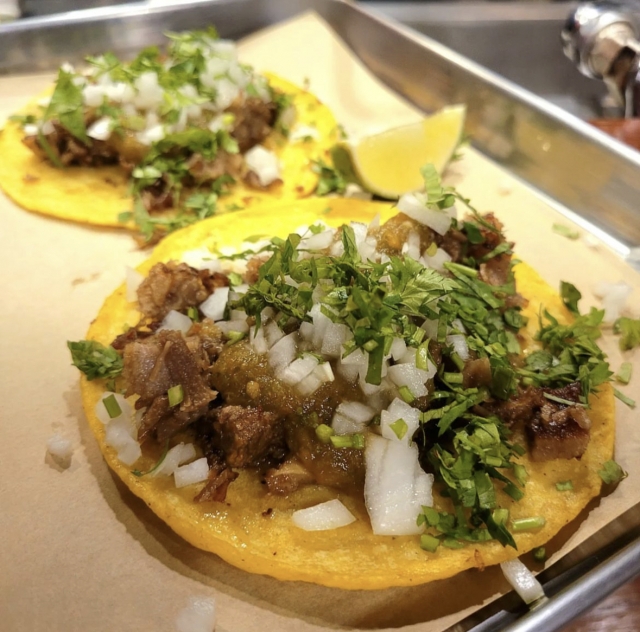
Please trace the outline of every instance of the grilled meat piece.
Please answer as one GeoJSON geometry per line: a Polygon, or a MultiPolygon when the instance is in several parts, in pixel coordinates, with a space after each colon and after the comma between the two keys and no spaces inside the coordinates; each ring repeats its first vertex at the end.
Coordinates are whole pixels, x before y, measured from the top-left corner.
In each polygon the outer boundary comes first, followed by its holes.
{"type": "Polygon", "coordinates": [[[265,481],[268,491],[273,494],[286,496],[303,486],[314,482],[314,476],[295,458],[289,458],[278,467],[268,470],[265,476],[265,481]]]}
{"type": "Polygon", "coordinates": [[[236,406],[224,406],[216,410],[213,425],[217,435],[217,444],[225,455],[226,463],[232,467],[245,467],[259,464],[269,458],[281,459],[285,453],[283,419],[274,413],[265,411],[259,408],[236,406]]]}
{"type": "Polygon", "coordinates": [[[193,498],[197,502],[205,502],[210,501],[219,502],[223,502],[226,498],[228,487],[238,476],[238,473],[227,467],[221,469],[210,469],[208,481],[200,492],[193,498]]]}
{"type": "Polygon", "coordinates": [[[491,384],[492,376],[489,358],[485,357],[481,358],[468,360],[465,364],[462,372],[463,378],[463,385],[464,389],[481,386],[488,386],[491,384]]]}
{"type": "Polygon", "coordinates": [[[162,441],[188,425],[207,412],[209,405],[218,394],[208,384],[206,369],[209,365],[208,356],[196,337],[189,339],[189,346],[179,332],[162,330],[152,337],[130,343],[125,346],[123,376],[125,380],[127,396],[138,394],[137,408],[147,407],[141,423],[139,438],[143,442],[154,429],[158,440],[162,441]],[[168,389],[181,384],[183,391],[183,400],[175,406],[169,407],[167,396],[168,389]]]}
{"type": "Polygon", "coordinates": [[[270,133],[275,122],[276,116],[276,106],[274,102],[265,102],[258,98],[251,97],[241,101],[236,99],[226,111],[234,115],[234,124],[231,134],[238,144],[241,153],[245,152],[254,146],[261,143],[270,133]]]}
{"type": "MultiPolygon", "coordinates": [[[[54,131],[45,135],[45,139],[53,152],[64,166],[100,166],[118,164],[118,152],[104,141],[92,139],[90,144],[86,145],[76,138],[58,122],[53,122],[54,131]]],[[[48,160],[48,156],[39,143],[38,136],[25,136],[23,143],[38,156],[48,160]]]]}
{"type": "Polygon", "coordinates": [[[143,280],[138,289],[138,297],[140,309],[146,317],[156,320],[162,320],[170,310],[182,311],[190,307],[199,305],[210,295],[210,291],[206,288],[198,271],[184,263],[178,263],[171,261],[166,263],[157,263],[152,267],[147,277],[143,280]]]}
{"type": "Polygon", "coordinates": [[[245,173],[245,166],[243,157],[239,154],[230,154],[223,150],[219,150],[213,160],[207,160],[199,153],[193,154],[186,163],[189,173],[193,178],[195,182],[200,184],[213,181],[224,175],[229,175],[234,178],[239,179],[243,177],[245,173]]]}
{"type": "Polygon", "coordinates": [[[589,431],[591,423],[586,410],[578,404],[581,390],[578,382],[556,389],[528,388],[507,401],[492,405],[484,405],[485,410],[497,415],[506,423],[510,425],[516,422],[523,423],[529,443],[531,456],[534,461],[577,458],[581,457],[587,447],[589,439],[589,431]],[[575,402],[575,406],[554,401],[545,397],[545,393],[570,402],[575,402]]]}

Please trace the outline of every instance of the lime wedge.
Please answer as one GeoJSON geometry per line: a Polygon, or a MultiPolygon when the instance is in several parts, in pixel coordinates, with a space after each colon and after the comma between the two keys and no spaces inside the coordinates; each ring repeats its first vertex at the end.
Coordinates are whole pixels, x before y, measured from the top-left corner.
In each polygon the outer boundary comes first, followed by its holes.
{"type": "Polygon", "coordinates": [[[385,198],[394,199],[405,193],[421,189],[424,185],[420,170],[423,165],[432,163],[441,174],[453,155],[462,137],[466,110],[464,104],[446,107],[429,117],[415,123],[394,128],[362,139],[356,143],[342,145],[350,154],[352,166],[361,184],[371,192],[385,198]]]}

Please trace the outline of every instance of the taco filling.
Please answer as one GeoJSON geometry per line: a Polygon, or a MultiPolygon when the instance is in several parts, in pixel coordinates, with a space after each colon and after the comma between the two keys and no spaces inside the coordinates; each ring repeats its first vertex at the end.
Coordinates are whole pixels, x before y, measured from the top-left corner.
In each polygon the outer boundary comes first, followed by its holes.
{"type": "MultiPolygon", "coordinates": [[[[52,95],[39,100],[30,113],[13,117],[23,127],[23,143],[38,157],[56,169],[120,167],[128,177],[135,203],[133,211],[121,213],[120,222],[134,221],[147,237],[211,215],[216,210],[217,197],[240,189],[247,195],[280,191],[284,180],[295,175],[303,155],[281,156],[290,128],[297,124],[295,143],[301,143],[302,133],[311,151],[324,156],[317,144],[327,133],[325,122],[313,126],[314,118],[332,118],[318,103],[305,103],[298,89],[274,77],[268,78],[239,61],[235,43],[219,39],[214,29],[205,30],[168,35],[170,41],[165,52],[154,46],[143,50],[133,61],[123,62],[111,53],[87,58],[88,68],[80,72],[67,63],[60,70],[52,95]],[[181,209],[183,217],[173,223],[153,218],[169,209],[181,209]]],[[[295,195],[295,185],[291,182],[287,193],[295,195]]],[[[300,194],[309,193],[303,183],[300,194]]],[[[241,199],[230,201],[245,206],[241,199]]]]}
{"type": "Polygon", "coordinates": [[[240,253],[211,252],[205,248],[183,252],[180,260],[155,263],[136,289],[140,321],[104,346],[93,340],[70,344],[76,365],[90,378],[110,378],[111,386],[95,401],[96,413],[106,425],[106,443],[141,479],[173,475],[177,485],[198,483],[190,498],[205,506],[239,502],[228,497],[245,475],[257,479],[263,499],[290,498],[295,510],[305,489],[333,490],[333,505],[315,517],[293,512],[293,521],[309,529],[336,528],[354,521],[357,516],[334,503],[366,507],[366,526],[376,536],[414,536],[414,547],[433,552],[495,543],[515,551],[518,532],[540,529],[550,515],[522,515],[518,508],[536,469],[561,459],[578,463],[590,446],[592,395],[610,376],[604,356],[594,343],[602,314],[595,310],[569,324],[542,310],[538,333],[524,314],[528,302],[516,287],[512,246],[496,217],[473,212],[457,219],[456,207],[462,200],[454,190],[441,187],[434,169],[425,169],[427,192],[402,197],[396,214],[386,222],[344,224],[336,230],[319,221],[283,238],[246,243],[240,253]]]}

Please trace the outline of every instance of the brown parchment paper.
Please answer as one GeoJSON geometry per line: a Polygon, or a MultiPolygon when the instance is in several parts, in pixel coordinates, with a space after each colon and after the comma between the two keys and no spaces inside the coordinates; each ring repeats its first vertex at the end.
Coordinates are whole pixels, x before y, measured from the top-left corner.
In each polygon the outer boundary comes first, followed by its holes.
{"type": "MultiPolygon", "coordinates": [[[[330,629],[402,629],[408,632],[443,630],[508,589],[499,570],[473,571],[428,586],[371,592],[348,592],[248,575],[184,543],[111,476],[83,419],[76,370],[71,367],[65,341],[82,338],[103,300],[123,279],[125,265],[136,266],[144,257],[125,232],[93,229],[24,212],[0,194],[0,262],[2,269],[0,321],[0,629],[8,631],[174,631],[176,615],[193,595],[215,596],[219,631],[316,631],[330,629]],[[70,468],[62,470],[46,454],[46,442],[55,431],[70,439],[75,448],[70,468]]],[[[635,288],[628,305],[631,315],[640,316],[640,276],[601,243],[591,248],[582,240],[571,241],[552,232],[553,222],[571,224],[507,173],[469,149],[449,172],[449,179],[482,210],[493,210],[503,219],[521,257],[534,265],[555,288],[561,279],[572,280],[584,294],[586,304],[597,304],[590,290],[594,282],[624,280],[635,288]]],[[[416,119],[420,114],[372,78],[316,16],[306,15],[251,37],[240,45],[243,60],[297,82],[308,79],[313,90],[330,106],[349,132],[363,133],[416,119]]],[[[640,420],[637,412],[618,404],[617,459],[629,473],[628,479],[553,541],[551,563],[640,500],[640,420]]],[[[45,87],[53,76],[0,77],[0,121],[45,87]]],[[[640,359],[637,351],[623,356],[634,363],[636,374],[626,393],[639,397],[640,359]]],[[[603,342],[615,370],[623,359],[610,335],[603,342]]]]}

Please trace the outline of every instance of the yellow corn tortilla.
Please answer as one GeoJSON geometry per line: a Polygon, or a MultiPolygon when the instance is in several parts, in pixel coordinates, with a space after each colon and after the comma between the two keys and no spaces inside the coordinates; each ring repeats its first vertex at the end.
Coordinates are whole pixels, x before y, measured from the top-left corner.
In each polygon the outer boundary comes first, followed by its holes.
{"type": "MultiPolygon", "coordinates": [[[[133,224],[124,224],[118,221],[119,213],[132,210],[132,199],[129,193],[129,177],[121,166],[89,167],[76,166],[59,169],[43,158],[35,155],[22,143],[23,133],[19,124],[9,121],[0,133],[0,188],[19,205],[27,210],[67,220],[106,227],[133,228],[133,224]]],[[[282,182],[275,182],[264,190],[253,189],[240,182],[236,183],[228,194],[218,200],[217,212],[221,213],[241,207],[246,208],[265,201],[302,198],[311,194],[317,186],[318,176],[311,169],[311,160],[328,159],[330,147],[337,141],[337,124],[330,110],[311,93],[271,74],[267,74],[270,86],[293,96],[293,104],[296,110],[296,125],[314,127],[318,133],[318,138],[290,141],[275,131],[262,144],[276,153],[282,165],[282,182]]],[[[175,211],[169,210],[153,216],[175,216],[175,211]]],[[[33,104],[24,113],[36,110],[33,104]]]]}
{"type": "MultiPolygon", "coordinates": [[[[177,533],[196,547],[215,553],[233,565],[250,572],[269,575],[282,580],[299,580],[346,589],[378,589],[419,584],[448,577],[470,568],[487,566],[511,559],[547,542],[600,492],[602,482],[597,472],[614,452],[614,408],[612,387],[604,385],[591,403],[592,436],[583,458],[533,463],[524,456],[521,460],[529,472],[524,498],[518,503],[498,491],[499,505],[509,508],[513,519],[542,515],[547,519],[543,529],[515,534],[518,551],[494,541],[467,545],[458,551],[440,546],[434,555],[420,549],[418,536],[389,537],[373,535],[363,502],[319,486],[308,486],[285,498],[268,495],[256,475],[246,470],[230,485],[225,503],[196,503],[192,500],[202,484],[176,490],[172,477],[137,477],[117,459],[116,452],[105,444],[104,427],[94,414],[95,406],[106,389],[101,381],[88,382],[83,375],[81,388],[86,415],[106,460],[122,481],[177,533]],[[339,497],[358,519],[351,525],[331,531],[305,532],[291,524],[292,511],[339,497]],[[554,484],[572,480],[573,491],[559,492],[554,484]]],[[[322,220],[334,227],[353,220],[368,222],[379,212],[383,222],[396,212],[387,204],[353,200],[317,198],[271,205],[221,218],[212,218],[175,233],[162,242],[139,270],[145,275],[156,262],[179,258],[182,252],[199,247],[239,246],[246,235],[260,233],[285,237],[297,227],[322,220]]],[[[524,313],[531,318],[527,337],[534,334],[539,306],[543,305],[563,321],[569,317],[558,295],[525,263],[515,267],[519,292],[531,300],[524,313]]],[[[123,330],[124,323],[138,322],[137,303],[127,303],[123,285],[107,299],[86,336],[107,345],[123,330]]],[[[134,467],[144,470],[153,466],[160,452],[146,453],[134,467]]]]}

